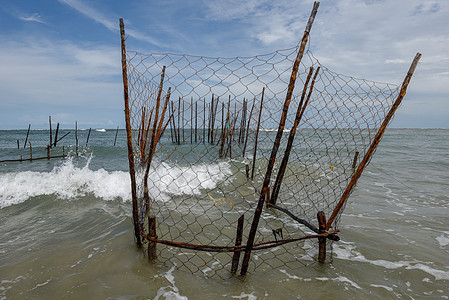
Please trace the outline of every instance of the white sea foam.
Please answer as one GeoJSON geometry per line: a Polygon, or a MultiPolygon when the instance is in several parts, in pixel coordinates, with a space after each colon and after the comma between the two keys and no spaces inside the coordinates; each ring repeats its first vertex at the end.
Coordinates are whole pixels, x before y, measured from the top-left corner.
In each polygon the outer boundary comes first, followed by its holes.
{"type": "Polygon", "coordinates": [[[439,243],[440,247],[444,247],[448,245],[449,245],[449,237],[448,237],[443,234],[440,234],[442,235],[436,238],[439,243]]]}
{"type": "MultiPolygon", "coordinates": [[[[61,199],[75,199],[90,194],[105,200],[121,199],[123,201],[130,201],[131,197],[130,179],[128,172],[120,171],[93,170],[89,169],[90,157],[82,168],[75,165],[73,159],[69,158],[50,172],[35,172],[31,171],[0,174],[0,209],[6,207],[24,202],[32,197],[47,195],[54,195],[61,199]]],[[[163,200],[171,195],[192,194],[199,194],[201,189],[212,189],[222,180],[231,174],[229,162],[222,162],[217,164],[203,165],[195,165],[187,167],[171,166],[162,162],[151,174],[150,181],[155,183],[150,194],[165,195],[166,197],[156,197],[163,200]]]]}
{"type": "Polygon", "coordinates": [[[173,266],[166,274],[165,272],[164,277],[169,281],[170,285],[171,286],[160,287],[154,299],[156,300],[161,298],[165,299],[169,299],[178,300],[176,299],[184,300],[188,299],[188,298],[179,294],[179,290],[175,283],[173,272],[175,268],[175,266],[173,266]]]}
{"type": "Polygon", "coordinates": [[[364,255],[357,251],[355,246],[349,243],[344,243],[342,242],[337,245],[335,243],[333,250],[336,258],[353,261],[368,263],[388,269],[393,269],[404,268],[410,270],[420,270],[434,276],[435,280],[449,280],[449,271],[435,269],[435,268],[422,262],[410,261],[402,261],[392,262],[384,260],[373,260],[367,259],[364,255]]]}
{"type": "Polygon", "coordinates": [[[216,188],[217,184],[232,174],[229,163],[227,162],[221,162],[217,164],[201,164],[183,167],[177,165],[173,166],[163,162],[151,173],[149,180],[154,184],[154,188],[151,192],[155,198],[165,201],[170,199],[169,195],[180,195],[184,194],[191,195],[200,195],[202,189],[211,189],[216,188]],[[162,192],[164,197],[160,197],[162,192]]]}

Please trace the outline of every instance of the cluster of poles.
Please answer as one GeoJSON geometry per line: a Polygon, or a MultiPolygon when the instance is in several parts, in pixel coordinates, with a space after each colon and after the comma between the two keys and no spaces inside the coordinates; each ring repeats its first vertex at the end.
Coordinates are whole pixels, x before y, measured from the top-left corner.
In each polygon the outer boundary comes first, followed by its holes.
{"type": "MultiPolygon", "coordinates": [[[[57,144],[71,133],[70,131],[65,133],[63,136],[59,137],[59,133],[60,123],[57,123],[55,132],[53,137],[52,123],[51,116],[49,116],[49,142],[46,146],[47,155],[43,157],[33,157],[33,149],[31,141],[29,140],[31,128],[31,124],[28,125],[26,136],[23,146],[24,150],[28,146],[30,151],[29,158],[23,158],[21,154],[19,159],[1,160],[0,162],[14,162],[31,161],[36,160],[62,158],[66,157],[65,151],[65,147],[62,145],[62,154],[58,155],[52,155],[51,150],[57,147],[57,144]]],[[[75,153],[77,157],[79,154],[79,150],[78,127],[76,120],[74,133],[75,137],[75,153]]],[[[85,144],[87,146],[89,142],[90,137],[92,128],[89,129],[85,144]]],[[[119,127],[117,127],[115,136],[114,141],[114,147],[116,144],[119,127]]],[[[17,139],[17,149],[20,149],[20,141],[21,140],[17,139]]]]}
{"type": "MultiPolygon", "coordinates": [[[[353,166],[354,171],[348,184],[328,219],[323,211],[317,211],[317,227],[294,215],[283,207],[278,206],[276,202],[289,158],[297,128],[308,104],[319,69],[309,68],[307,76],[296,111],[295,119],[288,138],[287,145],[274,183],[271,187],[273,170],[282,138],[300,64],[319,3],[315,2],[294,62],[281,117],[269,160],[259,199],[256,206],[246,244],[242,245],[244,214],[238,220],[235,246],[198,245],[159,239],[156,233],[156,216],[151,216],[148,191],[148,172],[155,148],[166,128],[170,123],[172,143],[181,144],[186,142],[183,123],[181,123],[185,103],[179,97],[176,109],[174,101],[170,101],[170,88],[162,105],[161,96],[165,71],[163,67],[155,109],[154,120],[150,111],[150,123],[146,121],[146,113],[142,111],[142,120],[139,132],[139,143],[140,160],[146,167],[144,183],[145,187],[146,211],[144,215],[148,215],[148,231],[143,230],[143,225],[139,223],[133,153],[132,136],[131,132],[127,77],[125,39],[123,19],[119,19],[122,45],[122,62],[125,108],[125,117],[127,125],[128,145],[133,204],[133,217],[136,241],[138,246],[142,246],[142,239],[148,240],[148,258],[153,261],[156,257],[156,244],[158,243],[181,248],[212,252],[233,252],[231,272],[236,274],[240,260],[240,253],[244,252],[240,275],[247,274],[251,252],[255,250],[266,249],[292,242],[312,238],[318,239],[319,247],[318,262],[323,263],[326,257],[326,239],[338,240],[337,230],[333,230],[332,226],[373,154],[394,114],[405,95],[407,87],[421,55],[417,54],[402,85],[400,93],[390,109],[366,153],[356,168],[358,151],[355,156],[353,166]],[[311,229],[315,234],[301,237],[256,243],[255,239],[264,204],[269,208],[273,208],[285,213],[293,219],[311,229]],[[163,119],[168,108],[168,120],[163,119]],[[149,151],[145,151],[147,146],[149,142],[149,151]],[[153,130],[149,130],[151,121],[153,130]],[[162,114],[158,113],[162,106],[162,114]]],[[[243,145],[243,155],[245,153],[251,117],[255,104],[254,98],[249,119],[247,115],[248,103],[244,100],[241,112],[230,113],[230,98],[226,104],[213,96],[210,105],[206,110],[205,98],[203,103],[202,131],[198,129],[198,102],[190,101],[191,124],[195,124],[190,133],[190,142],[202,142],[220,146],[219,157],[232,156],[232,144],[233,138],[243,145]],[[221,125],[217,118],[220,104],[221,102],[221,125]],[[210,113],[206,124],[206,111],[210,113]],[[240,124],[236,125],[240,117],[240,124]]],[[[255,147],[256,151],[263,101],[264,90],[263,89],[256,134],[255,147]]]]}

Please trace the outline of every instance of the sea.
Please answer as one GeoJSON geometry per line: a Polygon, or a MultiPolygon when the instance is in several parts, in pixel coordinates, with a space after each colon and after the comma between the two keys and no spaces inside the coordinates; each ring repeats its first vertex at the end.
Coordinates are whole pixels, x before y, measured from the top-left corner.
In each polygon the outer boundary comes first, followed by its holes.
{"type": "MultiPolygon", "coordinates": [[[[253,271],[244,277],[212,278],[155,262],[149,262],[144,252],[135,245],[133,233],[130,180],[128,170],[125,130],[108,129],[94,130],[79,130],[75,140],[73,129],[59,131],[59,138],[70,131],[51,151],[52,156],[67,155],[62,158],[46,159],[49,130],[30,130],[26,145],[27,130],[0,130],[0,160],[23,160],[0,162],[0,299],[449,299],[449,129],[388,129],[378,149],[350,197],[340,220],[340,241],[333,243],[325,264],[315,263],[296,269],[282,267],[262,272],[253,271]]],[[[208,165],[198,165],[198,173],[208,165]]]]}

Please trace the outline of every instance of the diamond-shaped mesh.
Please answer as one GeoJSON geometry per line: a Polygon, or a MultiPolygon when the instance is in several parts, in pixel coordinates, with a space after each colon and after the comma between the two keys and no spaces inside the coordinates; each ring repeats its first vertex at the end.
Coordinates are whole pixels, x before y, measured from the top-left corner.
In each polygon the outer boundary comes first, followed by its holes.
{"type": "MultiPolygon", "coordinates": [[[[217,252],[178,248],[179,244],[227,247],[234,247],[238,217],[245,215],[242,244],[246,243],[253,216],[262,191],[262,185],[283,109],[292,67],[298,51],[296,47],[252,57],[218,58],[171,54],[143,54],[135,52],[127,52],[127,63],[132,132],[138,192],[140,224],[143,236],[147,234],[146,216],[156,216],[157,248],[157,261],[208,275],[229,276],[234,252],[217,252]],[[145,172],[151,156],[148,177],[148,204],[145,197],[145,172]],[[153,153],[151,147],[153,132],[161,132],[153,153]],[[161,77],[164,66],[164,79],[161,87],[161,77]]],[[[306,52],[301,62],[284,132],[276,158],[270,184],[274,185],[287,147],[287,143],[310,68],[319,69],[308,104],[299,123],[278,193],[276,205],[288,210],[292,214],[318,227],[316,216],[319,210],[331,215],[361,158],[363,157],[399,92],[399,86],[354,78],[335,73],[323,66],[310,52],[306,52]]],[[[249,269],[293,268],[313,262],[317,253],[316,238],[253,251],[249,269]]],[[[255,247],[265,248],[258,243],[306,237],[314,232],[281,211],[264,207],[255,238],[255,247]]],[[[337,230],[339,221],[338,216],[332,227],[337,230]]]]}

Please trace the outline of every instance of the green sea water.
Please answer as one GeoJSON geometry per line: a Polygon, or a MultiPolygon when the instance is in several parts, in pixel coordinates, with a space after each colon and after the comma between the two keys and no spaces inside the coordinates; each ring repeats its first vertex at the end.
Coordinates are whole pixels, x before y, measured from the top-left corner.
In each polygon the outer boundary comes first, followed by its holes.
{"type": "MultiPolygon", "coordinates": [[[[295,269],[284,267],[261,271],[256,269],[245,277],[211,278],[156,262],[148,262],[145,254],[135,246],[131,216],[131,195],[124,130],[120,130],[114,147],[116,130],[92,131],[86,146],[88,130],[78,131],[78,157],[73,132],[59,142],[52,155],[71,154],[68,158],[0,163],[0,299],[232,299],[449,299],[449,155],[449,129],[392,129],[387,131],[371,163],[365,171],[349,200],[340,221],[340,241],[333,243],[327,262],[322,265],[310,260],[295,269]]],[[[25,130],[0,131],[0,160],[28,158],[30,154],[29,144],[24,148],[25,130]]],[[[34,158],[45,157],[49,134],[47,130],[32,130],[29,137],[34,158]]],[[[71,130],[60,131],[60,137],[71,130]]]]}

